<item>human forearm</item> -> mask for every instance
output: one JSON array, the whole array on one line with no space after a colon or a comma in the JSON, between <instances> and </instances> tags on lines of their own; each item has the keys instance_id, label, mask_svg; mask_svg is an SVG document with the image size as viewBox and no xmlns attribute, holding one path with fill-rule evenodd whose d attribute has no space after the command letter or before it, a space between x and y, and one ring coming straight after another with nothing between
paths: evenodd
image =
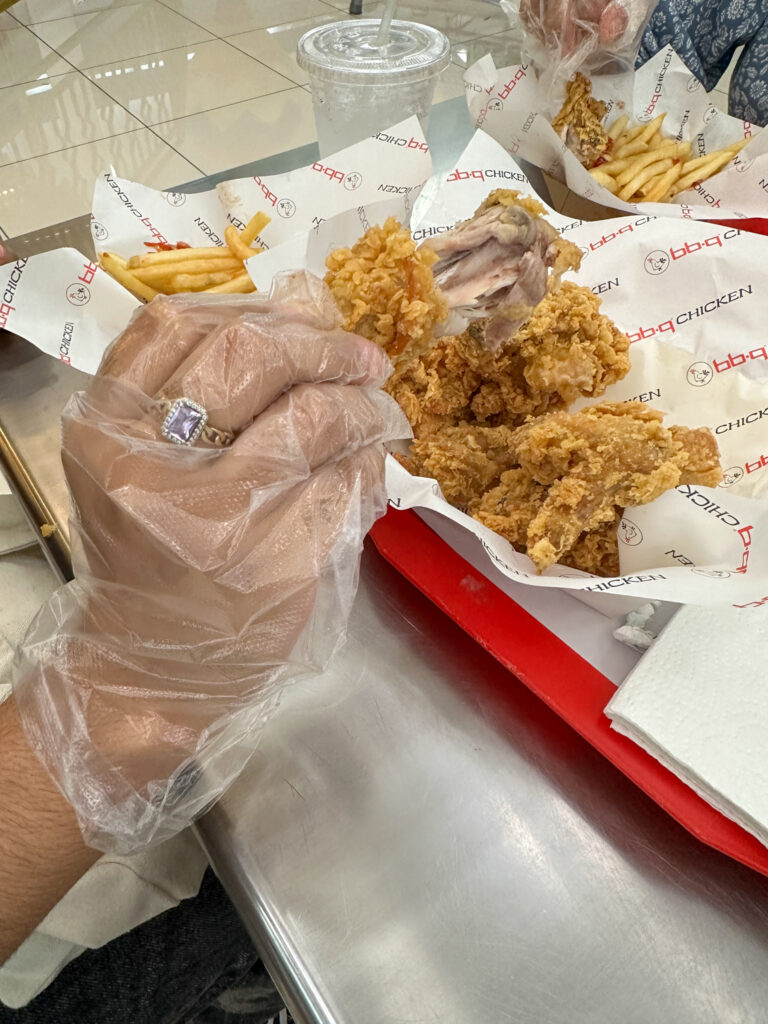
<instances>
[{"instance_id":1,"label":"human forearm","mask_svg":"<svg viewBox=\"0 0 768 1024\"><path fill-rule=\"evenodd\" d=\"M0 862L0 962L4 962L43 918L99 856L99 852L85 846L74 813L26 741L12 697L0 705Z\"/></svg>"}]
</instances>

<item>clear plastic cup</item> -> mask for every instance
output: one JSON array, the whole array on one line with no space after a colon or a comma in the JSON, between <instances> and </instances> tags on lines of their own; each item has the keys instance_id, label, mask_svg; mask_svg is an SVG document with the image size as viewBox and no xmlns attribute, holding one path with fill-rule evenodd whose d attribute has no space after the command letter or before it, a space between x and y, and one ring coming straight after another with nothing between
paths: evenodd
<instances>
[{"instance_id":1,"label":"clear plastic cup","mask_svg":"<svg viewBox=\"0 0 768 1024\"><path fill-rule=\"evenodd\" d=\"M446 36L437 29L412 22L395 20L391 22L387 45L377 46L376 39L380 24L378 19L355 19L320 26L309 31L300 38L297 48L297 62L309 75L321 158L416 114L425 132L438 75L450 62L450 45Z\"/></svg>"}]
</instances>

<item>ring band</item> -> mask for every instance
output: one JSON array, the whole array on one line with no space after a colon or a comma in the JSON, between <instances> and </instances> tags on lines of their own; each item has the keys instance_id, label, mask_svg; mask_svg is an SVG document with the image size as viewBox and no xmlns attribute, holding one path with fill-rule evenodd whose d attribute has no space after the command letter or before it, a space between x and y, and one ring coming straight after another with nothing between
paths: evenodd
<instances>
[{"instance_id":1,"label":"ring band","mask_svg":"<svg viewBox=\"0 0 768 1024\"><path fill-rule=\"evenodd\" d=\"M184 397L172 400L161 397L156 401L163 420L160 433L168 440L178 445L190 446L201 440L217 448L227 447L234 439L234 433L218 429L208 424L208 414L203 406L191 399Z\"/></svg>"}]
</instances>

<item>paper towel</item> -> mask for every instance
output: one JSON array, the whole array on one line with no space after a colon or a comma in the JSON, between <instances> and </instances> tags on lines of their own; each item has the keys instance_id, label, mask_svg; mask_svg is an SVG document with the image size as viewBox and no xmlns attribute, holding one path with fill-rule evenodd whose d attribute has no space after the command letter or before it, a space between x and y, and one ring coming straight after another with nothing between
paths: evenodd
<instances>
[{"instance_id":1,"label":"paper towel","mask_svg":"<svg viewBox=\"0 0 768 1024\"><path fill-rule=\"evenodd\" d=\"M765 738L768 733L768 686L765 679L765 666L768 661L768 595L762 607L738 610L722 607L686 606L679 611L620 687L605 709L614 729L638 743L714 806L768 846L768 752Z\"/></svg>"}]
</instances>

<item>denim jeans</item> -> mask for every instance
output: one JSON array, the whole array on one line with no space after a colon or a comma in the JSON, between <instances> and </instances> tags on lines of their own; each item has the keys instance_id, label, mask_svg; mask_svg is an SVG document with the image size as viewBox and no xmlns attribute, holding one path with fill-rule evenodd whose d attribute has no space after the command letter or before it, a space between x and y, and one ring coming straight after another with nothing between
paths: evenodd
<instances>
[{"instance_id":1,"label":"denim jeans","mask_svg":"<svg viewBox=\"0 0 768 1024\"><path fill-rule=\"evenodd\" d=\"M65 968L52 984L26 1007L15 1011L0 1006L0 1024L263 1024L274 1019L274 1024L291 1024L284 1005L232 905L210 868L205 874L199 894L97 950L87 951Z\"/></svg>"}]
</instances>

